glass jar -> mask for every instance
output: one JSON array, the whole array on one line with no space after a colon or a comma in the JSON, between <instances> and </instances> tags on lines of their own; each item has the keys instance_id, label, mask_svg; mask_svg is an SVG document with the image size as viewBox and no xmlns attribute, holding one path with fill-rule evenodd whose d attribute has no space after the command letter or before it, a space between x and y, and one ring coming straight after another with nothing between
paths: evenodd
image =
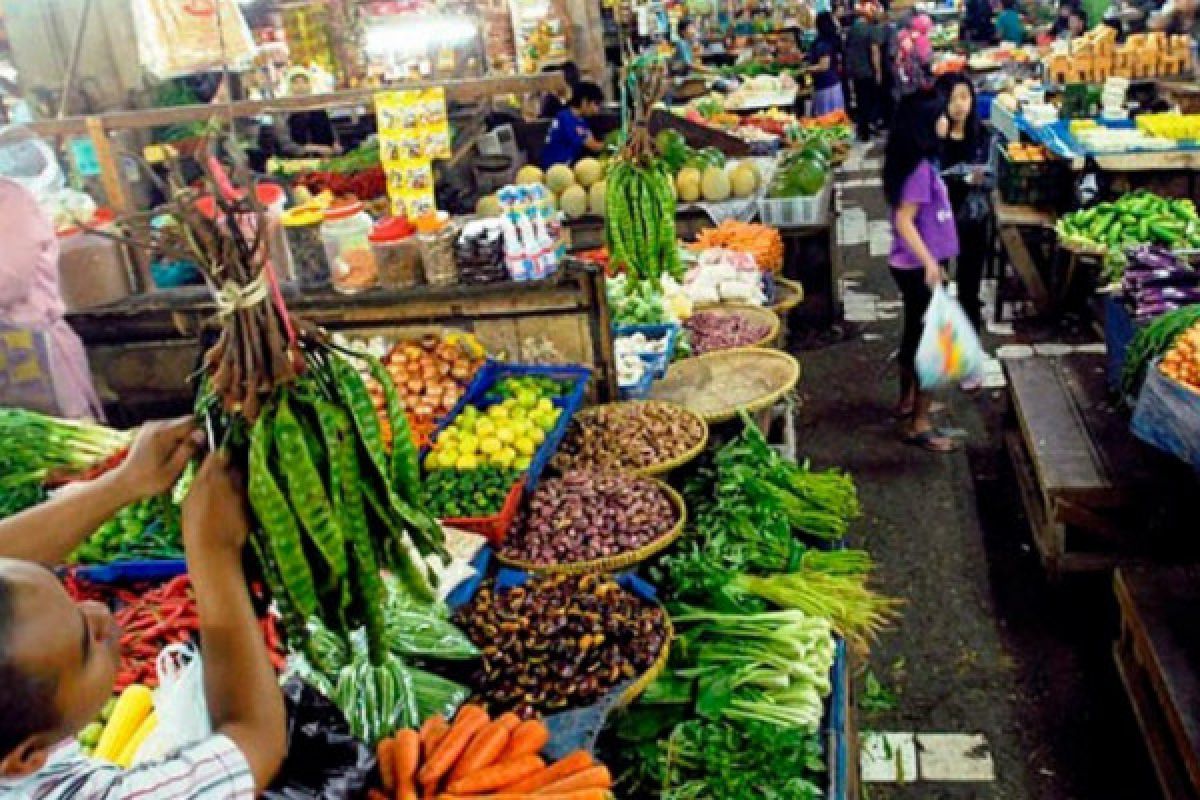
<instances>
[{"instance_id":1,"label":"glass jar","mask_svg":"<svg viewBox=\"0 0 1200 800\"><path fill-rule=\"evenodd\" d=\"M325 245L319 233L325 218L324 211L319 207L301 206L285 211L282 216L282 223L285 233L294 277L301 287L312 288L327 286L332 278Z\"/></svg>"},{"instance_id":2,"label":"glass jar","mask_svg":"<svg viewBox=\"0 0 1200 800\"><path fill-rule=\"evenodd\" d=\"M373 221L361 202L350 201L332 205L325 213L325 220L320 229L320 237L324 245L331 272L332 283L335 290L346 293L355 293L374 287L377 282L377 266L369 239Z\"/></svg>"},{"instance_id":3,"label":"glass jar","mask_svg":"<svg viewBox=\"0 0 1200 800\"><path fill-rule=\"evenodd\" d=\"M438 212L436 216L432 215L427 218L418 219L418 234L426 281L433 286L449 286L458 283L458 269L454 246L457 236L457 227L449 221L449 216L443 212Z\"/></svg>"},{"instance_id":4,"label":"glass jar","mask_svg":"<svg viewBox=\"0 0 1200 800\"><path fill-rule=\"evenodd\" d=\"M389 217L376 224L369 237L377 263L379 285L385 288L400 289L412 288L423 281L421 266L421 251L413 226L403 217Z\"/></svg>"}]
</instances>

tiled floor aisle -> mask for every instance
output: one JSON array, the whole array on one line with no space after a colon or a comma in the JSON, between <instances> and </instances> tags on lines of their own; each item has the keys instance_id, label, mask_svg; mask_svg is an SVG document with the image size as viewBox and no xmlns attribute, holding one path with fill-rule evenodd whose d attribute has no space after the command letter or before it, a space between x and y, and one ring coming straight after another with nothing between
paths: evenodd
<instances>
[{"instance_id":1,"label":"tiled floor aisle","mask_svg":"<svg viewBox=\"0 0 1200 800\"><path fill-rule=\"evenodd\" d=\"M895 394L894 352L900 313L897 293L885 267L890 234L878 174L882 147L855 153L840 176L846 322L841 343L798 353L804 369L799 445L801 457L851 470L859 482L865 513L855 533L881 564L881 588L908 601L901 624L877 645L869 663L874 674L899 695L896 708L862 716L861 728L898 734L869 744L876 757L868 769L907 783L871 783L867 798L978 798L1114 800L1158 797L1143 751L1113 671L1109 648L1115 627L1107 581L1048 588L1029 546L1029 536L998 440L1003 377L998 362L989 363L988 381L994 388L975 399L949 392L939 425L962 436L964 451L947 457L930 454L898 443L889 410ZM1052 347L1002 325L985 337L992 354L1026 354ZM1082 340L1068 331L1052 329L1048 338Z\"/></svg>"}]
</instances>

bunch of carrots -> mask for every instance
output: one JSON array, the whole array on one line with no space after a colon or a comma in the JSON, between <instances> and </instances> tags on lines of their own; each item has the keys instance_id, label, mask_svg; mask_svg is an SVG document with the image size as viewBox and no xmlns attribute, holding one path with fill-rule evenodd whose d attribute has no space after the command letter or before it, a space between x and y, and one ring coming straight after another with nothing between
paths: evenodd
<instances>
[{"instance_id":1,"label":"bunch of carrots","mask_svg":"<svg viewBox=\"0 0 1200 800\"><path fill-rule=\"evenodd\" d=\"M549 731L540 720L523 721L511 712L493 719L478 705L464 705L450 724L439 714L425 721L420 730L404 729L379 743L377 755L383 789L371 789L368 800L581 800L609 800L612 778L608 768L596 764L587 752L579 750L549 765L538 755L549 740Z\"/></svg>"},{"instance_id":2,"label":"bunch of carrots","mask_svg":"<svg viewBox=\"0 0 1200 800\"><path fill-rule=\"evenodd\" d=\"M772 227L756 223L748 223L729 218L716 227L704 229L699 232L695 244L689 245L690 249L697 252L712 248L722 248L748 254L754 257L759 269L764 271L779 272L783 267L784 250L782 237L778 230Z\"/></svg>"}]
</instances>

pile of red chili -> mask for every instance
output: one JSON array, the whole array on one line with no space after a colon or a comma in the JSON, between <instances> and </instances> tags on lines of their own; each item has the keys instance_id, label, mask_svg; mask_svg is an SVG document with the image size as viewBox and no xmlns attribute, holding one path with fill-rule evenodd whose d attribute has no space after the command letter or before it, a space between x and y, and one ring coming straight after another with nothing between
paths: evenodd
<instances>
[{"instance_id":1,"label":"pile of red chili","mask_svg":"<svg viewBox=\"0 0 1200 800\"><path fill-rule=\"evenodd\" d=\"M107 603L115 608L114 617L121 629L121 664L116 677L115 690L119 692L132 683L140 683L153 688L158 685L156 661L159 652L169 644L193 641L199 626L196 604L189 577L181 575L159 585L133 584L127 587L100 586L78 578L70 573L64 579L64 587L76 601L91 600ZM272 616L268 615L259 621L276 670L282 670L285 664L282 645Z\"/></svg>"}]
</instances>

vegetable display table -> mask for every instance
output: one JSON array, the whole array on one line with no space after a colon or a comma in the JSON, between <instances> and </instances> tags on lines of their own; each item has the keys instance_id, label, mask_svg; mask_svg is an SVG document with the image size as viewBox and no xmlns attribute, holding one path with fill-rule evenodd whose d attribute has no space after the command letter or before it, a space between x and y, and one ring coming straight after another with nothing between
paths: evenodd
<instances>
[{"instance_id":1,"label":"vegetable display table","mask_svg":"<svg viewBox=\"0 0 1200 800\"><path fill-rule=\"evenodd\" d=\"M1121 618L1121 634L1114 646L1114 658L1148 747L1164 796L1170 800L1195 800L1200 797L1200 614L1200 566L1120 570L1116 572L1114 584Z\"/></svg>"},{"instance_id":2,"label":"vegetable display table","mask_svg":"<svg viewBox=\"0 0 1200 800\"><path fill-rule=\"evenodd\" d=\"M529 342L548 341L565 361L595 368L595 392L598 399L616 399L609 317L601 273L593 267L572 262L568 268L544 281L444 287L423 286L402 290L372 290L348 297L327 289L303 291L289 286L283 292L290 312L325 328L361 337L421 334L433 327L451 326L471 330L494 352L503 351L518 362ZM207 288L195 286L132 296L120 302L69 315L69 322L85 342L94 375L110 408L137 421L145 416L182 412L191 407L191 376L200 357L200 334L216 310Z\"/></svg>"},{"instance_id":3,"label":"vegetable display table","mask_svg":"<svg viewBox=\"0 0 1200 800\"><path fill-rule=\"evenodd\" d=\"M1039 312L1044 312L1050 308L1051 298L1043 276L1050 271L1050 259L1044 248L1045 238L1053 235L1054 217L1052 213L1028 206L1012 205L1002 201L998 192L993 191L991 199L995 235L1000 247L1000 252L1012 266L1030 298ZM1034 247L1030 247L1031 240L1038 239ZM997 314L1003 303L997 302Z\"/></svg>"},{"instance_id":4,"label":"vegetable display table","mask_svg":"<svg viewBox=\"0 0 1200 800\"><path fill-rule=\"evenodd\" d=\"M1106 385L1106 361L1103 355L1075 353L1066 356L1008 359L1003 362L1010 390L1010 410L1005 439L1038 552L1048 573L1055 578L1060 572L1100 570L1156 558L1176 558L1196 550L1194 513L1189 517L1183 501L1197 490L1195 474L1133 439L1127 419L1109 403Z\"/></svg>"}]
</instances>

